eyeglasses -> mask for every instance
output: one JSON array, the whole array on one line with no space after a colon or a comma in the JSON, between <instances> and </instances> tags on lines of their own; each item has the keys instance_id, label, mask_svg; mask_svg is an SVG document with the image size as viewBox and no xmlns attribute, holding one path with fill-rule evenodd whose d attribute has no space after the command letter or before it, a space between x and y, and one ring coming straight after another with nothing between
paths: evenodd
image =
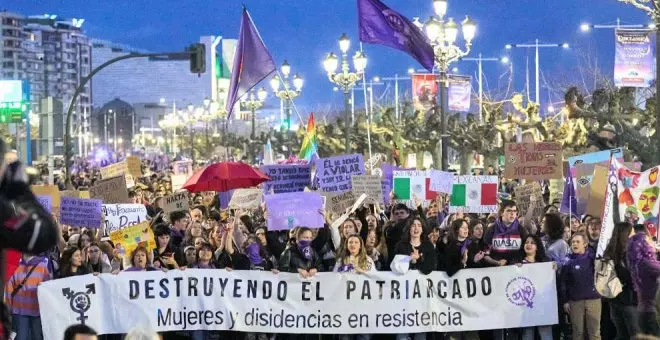
<instances>
[{"instance_id":1,"label":"eyeglasses","mask_svg":"<svg viewBox=\"0 0 660 340\"><path fill-rule=\"evenodd\" d=\"M101 250L97 249L89 249L88 252L91 253L97 253Z\"/></svg>"},{"instance_id":2,"label":"eyeglasses","mask_svg":"<svg viewBox=\"0 0 660 340\"><path fill-rule=\"evenodd\" d=\"M506 213L518 213L518 211L513 209L507 209L503 211Z\"/></svg>"}]
</instances>

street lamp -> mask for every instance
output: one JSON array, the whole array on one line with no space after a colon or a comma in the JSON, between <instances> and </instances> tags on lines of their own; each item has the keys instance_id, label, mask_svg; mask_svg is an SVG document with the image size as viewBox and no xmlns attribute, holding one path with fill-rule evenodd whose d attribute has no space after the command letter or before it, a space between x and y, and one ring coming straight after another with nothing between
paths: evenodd
<instances>
[{"instance_id":1,"label":"street lamp","mask_svg":"<svg viewBox=\"0 0 660 340\"><path fill-rule=\"evenodd\" d=\"M431 16L427 22L423 25L423 29L434 51L435 66L438 70L440 74L439 84L440 104L435 106L435 109L440 111L441 125L441 168L446 171L449 167L448 156L448 150L447 117L445 110L447 96L445 92L447 88L447 71L452 63L466 56L470 53L473 40L476 34L476 23L467 16L461 23L460 28L463 34L464 48L459 47L456 43L459 31L459 26L451 17L446 20L444 18L447 12L448 5L447 0L434 0L433 5L435 16Z\"/></svg>"},{"instance_id":2,"label":"street lamp","mask_svg":"<svg viewBox=\"0 0 660 340\"><path fill-rule=\"evenodd\" d=\"M353 57L353 61L355 72L350 72L349 60L347 52L350 46L350 41L347 35L343 33L339 40L340 49L342 53L341 64L341 69L340 73L335 73L339 65L339 61L335 54L331 52L327 55L323 62L324 67L330 82L337 85L344 93L344 98L345 110L344 114L345 140L345 149L346 153L350 153L350 141L349 137L350 127L349 123L350 107L350 91L362 77L367 63L367 57L363 52L357 51Z\"/></svg>"},{"instance_id":3,"label":"street lamp","mask_svg":"<svg viewBox=\"0 0 660 340\"><path fill-rule=\"evenodd\" d=\"M286 115L286 130L291 132L291 102L297 97L301 95L301 91L304 83L304 80L297 74L292 78L293 90L289 82L289 76L291 71L291 67L287 61L285 60L281 67L281 74L283 78L282 80L277 74L271 79L270 84L275 96L278 97L283 104ZM284 124L281 124L281 129L284 130ZM280 85L285 87L280 91ZM254 130L254 123L253 128Z\"/></svg>"},{"instance_id":4,"label":"street lamp","mask_svg":"<svg viewBox=\"0 0 660 340\"><path fill-rule=\"evenodd\" d=\"M243 107L247 109L251 112L251 138L253 141L256 137L256 110L262 107L266 98L268 94L265 88L261 87L256 94L252 91L247 95L242 103Z\"/></svg>"}]
</instances>

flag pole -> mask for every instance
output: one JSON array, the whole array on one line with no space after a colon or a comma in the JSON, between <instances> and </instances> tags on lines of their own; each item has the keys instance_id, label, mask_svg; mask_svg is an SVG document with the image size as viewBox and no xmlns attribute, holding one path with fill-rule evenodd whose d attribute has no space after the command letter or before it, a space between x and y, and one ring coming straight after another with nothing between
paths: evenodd
<instances>
[{"instance_id":1,"label":"flag pole","mask_svg":"<svg viewBox=\"0 0 660 340\"><path fill-rule=\"evenodd\" d=\"M371 128L371 118L373 113L369 111L369 105L367 105L366 78L366 68L363 72L363 89L365 101L365 111L367 122L367 128L368 146L369 158L372 159L372 147L370 130ZM363 45L360 41L360 51L363 55ZM371 164L370 174L373 170L373 164ZM372 85L371 91L373 91L373 87Z\"/></svg>"}]
</instances>

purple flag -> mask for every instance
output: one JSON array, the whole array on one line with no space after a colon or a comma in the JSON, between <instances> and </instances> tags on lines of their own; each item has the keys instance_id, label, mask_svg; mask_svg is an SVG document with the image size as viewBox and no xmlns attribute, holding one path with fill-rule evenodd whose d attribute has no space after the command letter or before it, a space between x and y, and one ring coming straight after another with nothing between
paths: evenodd
<instances>
[{"instance_id":1,"label":"purple flag","mask_svg":"<svg viewBox=\"0 0 660 340\"><path fill-rule=\"evenodd\" d=\"M405 52L414 58L430 72L433 72L434 62L434 53L433 48L428 42L422 31L406 18L397 12L389 8L379 0L358 0L358 15L360 38L360 42L385 45Z\"/></svg>"},{"instance_id":2,"label":"purple flag","mask_svg":"<svg viewBox=\"0 0 660 340\"><path fill-rule=\"evenodd\" d=\"M569 213L577 216L577 206L576 191L574 183L573 176L569 170L565 182L565 187L564 185L563 195L560 208L560 213Z\"/></svg>"},{"instance_id":3,"label":"purple flag","mask_svg":"<svg viewBox=\"0 0 660 340\"><path fill-rule=\"evenodd\" d=\"M265 46L245 7L242 16L241 26L232 68L231 80L226 104L227 118L231 116L234 105L239 99L265 78L276 70L276 67L272 57Z\"/></svg>"}]
</instances>

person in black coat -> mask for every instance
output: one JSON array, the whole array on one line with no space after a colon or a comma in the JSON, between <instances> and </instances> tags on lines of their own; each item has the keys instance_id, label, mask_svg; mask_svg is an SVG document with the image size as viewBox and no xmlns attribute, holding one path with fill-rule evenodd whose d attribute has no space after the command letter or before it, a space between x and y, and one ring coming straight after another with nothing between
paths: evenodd
<instances>
[{"instance_id":1,"label":"person in black coat","mask_svg":"<svg viewBox=\"0 0 660 340\"><path fill-rule=\"evenodd\" d=\"M312 246L312 241L313 235L311 229L304 227L298 229L296 236L295 243L290 244L281 255L279 263L279 270L282 272L298 273L304 278L312 277L322 270L322 262L320 256Z\"/></svg>"},{"instance_id":2,"label":"person in black coat","mask_svg":"<svg viewBox=\"0 0 660 340\"><path fill-rule=\"evenodd\" d=\"M404 230L401 241L396 244L394 254L397 255L407 255L411 256L411 260L409 270L417 270L426 275L437 269L437 255L433 244L429 241L428 236L421 218L414 217L408 224Z\"/></svg>"},{"instance_id":3,"label":"person in black coat","mask_svg":"<svg viewBox=\"0 0 660 340\"><path fill-rule=\"evenodd\" d=\"M445 251L445 269L448 276L452 276L461 269L466 268L468 263L468 248L472 242L469 237L469 227L467 222L462 219L457 219L452 222L450 229L450 233L447 245Z\"/></svg>"}]
</instances>

